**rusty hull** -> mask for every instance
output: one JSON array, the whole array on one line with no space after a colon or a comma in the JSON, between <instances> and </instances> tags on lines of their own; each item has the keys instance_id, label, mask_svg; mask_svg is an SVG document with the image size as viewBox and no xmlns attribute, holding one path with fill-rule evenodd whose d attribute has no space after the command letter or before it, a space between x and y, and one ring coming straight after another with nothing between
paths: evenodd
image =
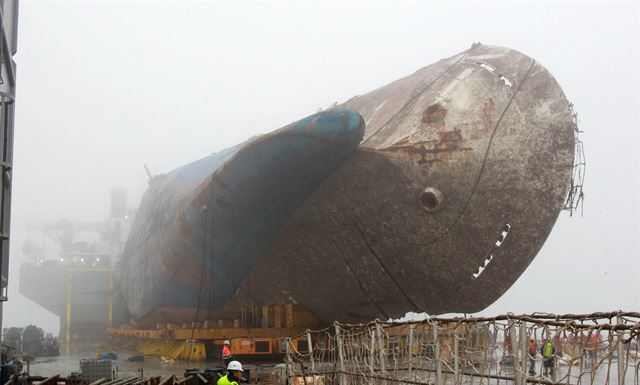
<instances>
[{"instance_id":1,"label":"rusty hull","mask_svg":"<svg viewBox=\"0 0 640 385\"><path fill-rule=\"evenodd\" d=\"M569 188L574 152L574 124L569 103L552 75L535 60L512 49L475 44L471 49L423 68L409 76L343 103L339 111L358 111L366 125L359 147L343 151L338 163L330 145L319 143L311 153L303 153L306 165L302 168L274 152L275 166L261 167L255 178L237 181L233 169L238 157L220 161L203 180L181 189L163 182L162 188L150 186L155 204L132 232L121 270L125 280L122 287L133 316L146 318L147 323L162 322L163 308L171 314L173 322L190 322L208 317L236 318L243 306L293 303L303 305L324 321L356 322L401 316L410 311L425 311L431 314L480 311L504 294L533 260L552 229ZM298 179L330 160L336 164L320 171L315 181L295 195L295 204L278 217L277 227L259 228L267 222L254 215L289 196ZM207 221L200 221L200 207L208 207ZM238 153L253 151L255 142L248 142ZM237 245L249 245L250 254L239 251ZM242 205L233 203L239 196L246 200ZM234 268L236 259L243 269ZM262 147L269 147L268 136Z\"/></svg>"},{"instance_id":2,"label":"rusty hull","mask_svg":"<svg viewBox=\"0 0 640 385\"><path fill-rule=\"evenodd\" d=\"M560 212L569 187L574 153L574 125L569 103L553 76L532 58L507 48L475 44L471 49L421 69L407 77L344 103L341 107L357 110L365 119L366 131L357 153L315 191L275 237L267 251L260 256L236 297L226 306L229 310L245 301L272 303L289 302L302 303L327 322L335 319L350 322L401 316L410 311L423 311L433 314L452 312L474 312L484 309L509 289L535 257L548 236Z\"/></svg>"}]
</instances>

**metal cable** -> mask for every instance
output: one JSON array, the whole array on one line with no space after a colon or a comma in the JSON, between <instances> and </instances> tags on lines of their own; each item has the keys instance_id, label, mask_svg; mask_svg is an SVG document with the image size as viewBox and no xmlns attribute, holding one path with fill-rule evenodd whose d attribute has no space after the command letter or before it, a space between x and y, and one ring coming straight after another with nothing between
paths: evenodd
<instances>
[{"instance_id":1,"label":"metal cable","mask_svg":"<svg viewBox=\"0 0 640 385\"><path fill-rule=\"evenodd\" d=\"M471 192L460 213L449 227L442 233L432 240L425 242L411 242L399 236L385 223L382 225L390 231L393 236L406 243L415 246L424 246L432 244L440 240L453 229L464 214L471 201L480 181L485 169L491 147L498 128L502 120L522 86L528 77L536 61L532 60L530 65L522 80L518 85L517 89L511 96L506 106L495 125L489 140L478 175L475 181Z\"/></svg>"},{"instance_id":2,"label":"metal cable","mask_svg":"<svg viewBox=\"0 0 640 385\"><path fill-rule=\"evenodd\" d=\"M202 252L201 257L202 260L201 265L201 269L198 298L196 312L194 322L192 326L191 334L191 338L193 341L196 326L198 321L201 304L202 295L204 283L204 279L206 267L205 261L206 251L207 220L208 207L205 204L202 208L203 232Z\"/></svg>"},{"instance_id":3,"label":"metal cable","mask_svg":"<svg viewBox=\"0 0 640 385\"><path fill-rule=\"evenodd\" d=\"M422 96L426 90L443 76L449 71L465 57L468 51L465 51L457 60L438 75L430 82L418 93L407 100L403 106L386 122L382 125L377 130L367 137L367 139L363 140L361 144L366 143L370 138L374 136L379 132L386 127L401 113L411 104L418 100Z\"/></svg>"}]
</instances>

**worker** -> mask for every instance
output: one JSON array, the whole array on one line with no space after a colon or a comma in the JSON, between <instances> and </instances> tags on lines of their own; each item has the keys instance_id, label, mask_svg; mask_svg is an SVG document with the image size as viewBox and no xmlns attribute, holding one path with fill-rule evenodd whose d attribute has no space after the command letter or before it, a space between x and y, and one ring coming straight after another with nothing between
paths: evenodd
<instances>
[{"instance_id":1,"label":"worker","mask_svg":"<svg viewBox=\"0 0 640 385\"><path fill-rule=\"evenodd\" d=\"M225 367L227 367L233 360L232 352L231 351L230 346L231 344L229 340L224 340L224 344L222 352L222 356L224 363Z\"/></svg>"},{"instance_id":2,"label":"worker","mask_svg":"<svg viewBox=\"0 0 640 385\"><path fill-rule=\"evenodd\" d=\"M535 371L535 367L536 357L537 353L535 340L532 338L530 338L529 343L528 355L529 359L529 375L534 376L536 372Z\"/></svg>"},{"instance_id":3,"label":"worker","mask_svg":"<svg viewBox=\"0 0 640 385\"><path fill-rule=\"evenodd\" d=\"M556 351L555 348L550 340L547 340L542 346L541 350L541 354L543 357L543 368L545 376L549 375L553 376L555 373L555 355Z\"/></svg>"},{"instance_id":4,"label":"worker","mask_svg":"<svg viewBox=\"0 0 640 385\"><path fill-rule=\"evenodd\" d=\"M243 371L241 363L237 361L231 361L227 367L227 375L219 378L216 385L238 385L238 382L243 379Z\"/></svg>"}]
</instances>

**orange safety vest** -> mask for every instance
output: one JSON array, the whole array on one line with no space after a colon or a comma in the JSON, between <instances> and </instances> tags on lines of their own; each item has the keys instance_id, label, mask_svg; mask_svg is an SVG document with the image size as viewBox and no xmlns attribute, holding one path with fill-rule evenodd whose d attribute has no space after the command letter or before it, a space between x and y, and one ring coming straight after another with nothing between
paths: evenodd
<instances>
[{"instance_id":1,"label":"orange safety vest","mask_svg":"<svg viewBox=\"0 0 640 385\"><path fill-rule=\"evenodd\" d=\"M223 357L227 357L232 355L231 351L228 345L224 345L222 352Z\"/></svg>"}]
</instances>

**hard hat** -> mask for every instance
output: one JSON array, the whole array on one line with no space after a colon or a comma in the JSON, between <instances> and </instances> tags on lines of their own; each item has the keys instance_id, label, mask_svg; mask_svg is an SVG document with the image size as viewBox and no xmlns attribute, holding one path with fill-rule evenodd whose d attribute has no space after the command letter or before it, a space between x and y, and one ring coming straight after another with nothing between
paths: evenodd
<instances>
[{"instance_id":1,"label":"hard hat","mask_svg":"<svg viewBox=\"0 0 640 385\"><path fill-rule=\"evenodd\" d=\"M238 371L243 372L242 366L240 362L236 361L231 361L228 365L227 370L230 371Z\"/></svg>"},{"instance_id":2,"label":"hard hat","mask_svg":"<svg viewBox=\"0 0 640 385\"><path fill-rule=\"evenodd\" d=\"M228 340L224 340L223 344L226 345L230 345L230 341Z\"/></svg>"}]
</instances>

